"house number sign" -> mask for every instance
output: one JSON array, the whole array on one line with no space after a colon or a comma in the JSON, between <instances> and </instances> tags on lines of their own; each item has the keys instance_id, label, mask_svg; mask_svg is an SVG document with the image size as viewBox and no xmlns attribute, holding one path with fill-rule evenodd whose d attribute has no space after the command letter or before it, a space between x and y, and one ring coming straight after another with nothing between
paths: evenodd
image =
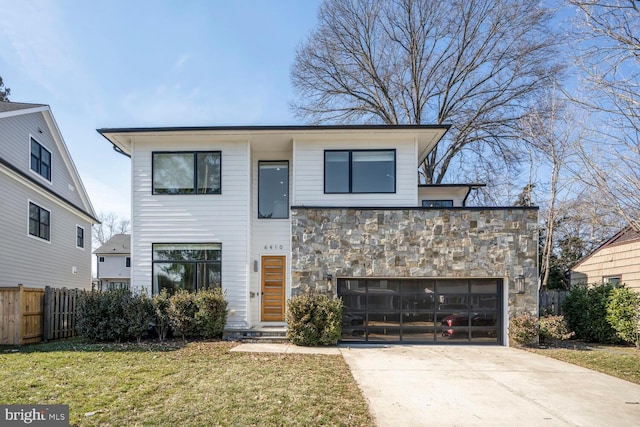
<instances>
[{"instance_id":1,"label":"house number sign","mask_svg":"<svg viewBox=\"0 0 640 427\"><path fill-rule=\"evenodd\" d=\"M283 245L279 244L281 245L276 244L273 244L269 245L264 245L264 250L283 250Z\"/></svg>"}]
</instances>

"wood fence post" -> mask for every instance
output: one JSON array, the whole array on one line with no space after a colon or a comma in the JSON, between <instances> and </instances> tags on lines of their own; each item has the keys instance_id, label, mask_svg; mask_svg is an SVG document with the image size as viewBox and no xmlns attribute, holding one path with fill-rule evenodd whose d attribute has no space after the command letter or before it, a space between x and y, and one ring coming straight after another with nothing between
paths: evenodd
<instances>
[{"instance_id":1,"label":"wood fence post","mask_svg":"<svg viewBox=\"0 0 640 427\"><path fill-rule=\"evenodd\" d=\"M15 298L14 305L14 316L15 326L14 345L22 345L22 311L23 289L23 285L18 283L18 291Z\"/></svg>"},{"instance_id":2,"label":"wood fence post","mask_svg":"<svg viewBox=\"0 0 640 427\"><path fill-rule=\"evenodd\" d=\"M51 289L50 285L45 287L44 306L43 331L43 341L47 342L50 338L49 332L51 320L50 317L50 297Z\"/></svg>"}]
</instances>

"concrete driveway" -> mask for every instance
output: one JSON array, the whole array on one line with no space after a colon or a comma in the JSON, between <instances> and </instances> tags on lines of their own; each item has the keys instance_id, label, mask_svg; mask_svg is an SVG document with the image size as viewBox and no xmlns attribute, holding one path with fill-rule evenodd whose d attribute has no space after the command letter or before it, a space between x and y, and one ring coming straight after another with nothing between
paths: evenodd
<instances>
[{"instance_id":1,"label":"concrete driveway","mask_svg":"<svg viewBox=\"0 0 640 427\"><path fill-rule=\"evenodd\" d=\"M388 346L372 347L353 346L339 348L369 403L378 426L623 426L640 426L640 386L635 384L556 360L514 348L473 346Z\"/></svg>"}]
</instances>

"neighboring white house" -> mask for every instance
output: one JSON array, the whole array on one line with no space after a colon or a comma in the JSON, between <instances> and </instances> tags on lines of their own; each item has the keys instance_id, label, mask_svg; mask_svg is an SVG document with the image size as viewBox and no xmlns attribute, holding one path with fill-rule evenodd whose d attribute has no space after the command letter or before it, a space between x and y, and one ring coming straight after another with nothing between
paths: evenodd
<instances>
[{"instance_id":1,"label":"neighboring white house","mask_svg":"<svg viewBox=\"0 0 640 427\"><path fill-rule=\"evenodd\" d=\"M505 344L508 319L525 311L537 315L537 207L464 207L468 192L479 184L419 186L417 168L445 134L448 126L280 126L98 129L117 151L132 158L132 196L131 287L156 293L161 290L198 289L221 286L229 303L228 331L285 324L286 300L300 292L320 292L342 297L345 307L343 340L377 342L480 342Z\"/></svg>"},{"instance_id":2,"label":"neighboring white house","mask_svg":"<svg viewBox=\"0 0 640 427\"><path fill-rule=\"evenodd\" d=\"M42 288L46 286L91 289L91 226L98 222L93 208L48 105L7 102L0 103L0 287L10 287L22 284L27 287Z\"/></svg>"},{"instance_id":3,"label":"neighboring white house","mask_svg":"<svg viewBox=\"0 0 640 427\"><path fill-rule=\"evenodd\" d=\"M128 234L115 234L104 244L94 251L97 259L97 268L98 290L121 289L130 289L131 266L130 247L131 236Z\"/></svg>"}]
</instances>

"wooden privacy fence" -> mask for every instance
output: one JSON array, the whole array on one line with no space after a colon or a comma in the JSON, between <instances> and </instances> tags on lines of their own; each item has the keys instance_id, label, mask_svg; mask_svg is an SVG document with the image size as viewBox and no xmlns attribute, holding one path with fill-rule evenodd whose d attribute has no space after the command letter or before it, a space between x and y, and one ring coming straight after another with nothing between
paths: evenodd
<instances>
[{"instance_id":1,"label":"wooden privacy fence","mask_svg":"<svg viewBox=\"0 0 640 427\"><path fill-rule=\"evenodd\" d=\"M558 315L562 314L562 304L565 300L570 291L547 290L545 291L540 291L539 296L539 312L542 314L549 314Z\"/></svg>"},{"instance_id":2,"label":"wooden privacy fence","mask_svg":"<svg viewBox=\"0 0 640 427\"><path fill-rule=\"evenodd\" d=\"M0 288L0 344L9 345L21 345L56 339L73 337L75 333L75 313L78 297L82 291L78 289L52 288L48 286L44 289L38 288L29 288L19 285L15 287L6 287Z\"/></svg>"}]
</instances>

